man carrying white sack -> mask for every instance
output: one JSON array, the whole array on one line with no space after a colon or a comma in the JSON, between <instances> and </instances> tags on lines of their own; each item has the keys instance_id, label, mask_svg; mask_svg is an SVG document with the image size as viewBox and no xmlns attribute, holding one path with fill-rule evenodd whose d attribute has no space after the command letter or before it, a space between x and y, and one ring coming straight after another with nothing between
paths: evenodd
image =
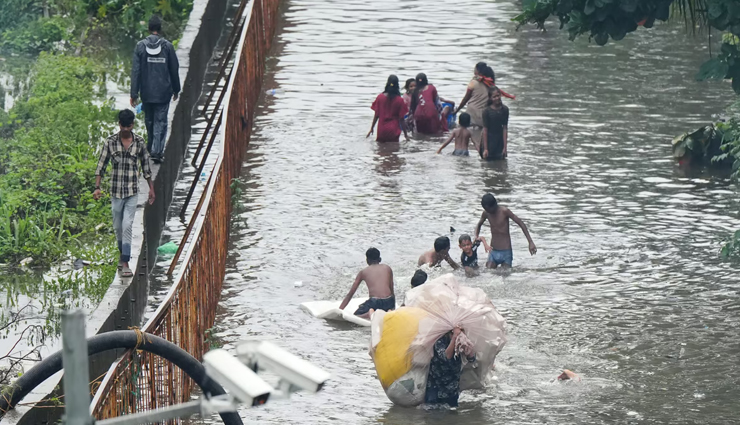
<instances>
[{"instance_id":1,"label":"man carrying white sack","mask_svg":"<svg viewBox=\"0 0 740 425\"><path fill-rule=\"evenodd\" d=\"M371 323L372 337L370 353L374 363L378 378L388 398L397 405L410 407L422 404L457 406L460 391L484 388L492 371L496 356L506 343L505 322L483 290L460 285L452 274L447 274L410 290L406 294L406 306L390 312L376 311Z\"/></svg>"}]
</instances>

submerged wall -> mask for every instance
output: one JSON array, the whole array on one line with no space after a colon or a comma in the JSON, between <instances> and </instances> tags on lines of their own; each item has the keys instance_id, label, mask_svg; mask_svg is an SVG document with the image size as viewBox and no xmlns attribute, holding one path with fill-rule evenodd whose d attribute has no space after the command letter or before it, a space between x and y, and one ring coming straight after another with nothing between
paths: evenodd
<instances>
[{"instance_id":1,"label":"submerged wall","mask_svg":"<svg viewBox=\"0 0 740 425\"><path fill-rule=\"evenodd\" d=\"M117 276L100 303L87 319L87 336L140 325L147 304L148 286L148 273L156 258L158 244L172 198L175 185L191 135L192 116L195 105L201 94L206 69L221 33L225 20L226 0L195 0L186 28L178 45L177 54L180 64L180 77L182 84L182 93L178 100L171 105L169 120L170 132L165 152L166 160L162 165L153 167L156 202L150 206L146 202L148 196L145 181L139 186L145 189L140 195L134 225L134 236L132 248L131 268L134 272L134 278L122 280ZM57 386L61 387L61 373L57 373L25 398L22 403L37 403L41 407L21 406L7 413L0 421L0 425L18 424L23 425L54 423L64 411L51 401L37 402L51 399ZM122 352L110 351L90 358L90 378L94 379L105 373Z\"/></svg>"}]
</instances>

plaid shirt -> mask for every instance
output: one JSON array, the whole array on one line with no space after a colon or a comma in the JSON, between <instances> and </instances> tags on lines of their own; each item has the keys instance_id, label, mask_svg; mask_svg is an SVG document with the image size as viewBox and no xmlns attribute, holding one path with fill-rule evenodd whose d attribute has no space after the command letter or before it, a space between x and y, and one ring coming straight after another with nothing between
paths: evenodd
<instances>
[{"instance_id":1,"label":"plaid shirt","mask_svg":"<svg viewBox=\"0 0 740 425\"><path fill-rule=\"evenodd\" d=\"M139 171L137 160L140 160L143 175L146 179L150 179L152 175L149 162L149 156L144 139L140 136L132 132L133 137L133 141L127 150L125 149L121 141L120 132L108 137L105 142L101 151L98 162L95 175L98 176L103 176L109 161L113 164L111 179L111 196L115 198L126 198L138 194L138 183Z\"/></svg>"}]
</instances>

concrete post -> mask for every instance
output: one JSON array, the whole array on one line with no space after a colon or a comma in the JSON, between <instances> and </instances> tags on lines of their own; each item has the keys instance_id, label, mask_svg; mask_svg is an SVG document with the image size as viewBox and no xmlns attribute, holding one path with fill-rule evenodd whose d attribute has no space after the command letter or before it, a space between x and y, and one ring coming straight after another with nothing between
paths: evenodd
<instances>
[{"instance_id":1,"label":"concrete post","mask_svg":"<svg viewBox=\"0 0 740 425\"><path fill-rule=\"evenodd\" d=\"M87 340L85 333L85 314L80 310L62 312L62 330L64 383L65 413L63 420L64 425L92 425L94 422L90 412L89 370Z\"/></svg>"}]
</instances>

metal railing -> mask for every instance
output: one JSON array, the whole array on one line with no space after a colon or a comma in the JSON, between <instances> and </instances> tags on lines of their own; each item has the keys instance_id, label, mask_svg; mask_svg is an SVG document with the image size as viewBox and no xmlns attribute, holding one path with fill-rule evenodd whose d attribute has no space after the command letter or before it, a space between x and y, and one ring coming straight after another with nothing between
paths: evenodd
<instances>
[{"instance_id":1,"label":"metal railing","mask_svg":"<svg viewBox=\"0 0 740 425\"><path fill-rule=\"evenodd\" d=\"M246 16L236 49L237 54L225 88L223 114L218 141L219 156L202 197L202 208L192 216L192 241L185 251L182 265L165 299L141 330L166 339L178 345L199 360L208 349L204 334L213 324L224 278L227 255L231 206L231 181L239 175L242 155L251 137L252 121L260 94L265 62L277 24L279 0L252 0L246 7ZM185 374L171 363L148 353L130 349L109 370L93 399L93 413L98 420L189 401L193 383ZM185 235L181 244L186 244L189 235Z\"/></svg>"}]
</instances>

